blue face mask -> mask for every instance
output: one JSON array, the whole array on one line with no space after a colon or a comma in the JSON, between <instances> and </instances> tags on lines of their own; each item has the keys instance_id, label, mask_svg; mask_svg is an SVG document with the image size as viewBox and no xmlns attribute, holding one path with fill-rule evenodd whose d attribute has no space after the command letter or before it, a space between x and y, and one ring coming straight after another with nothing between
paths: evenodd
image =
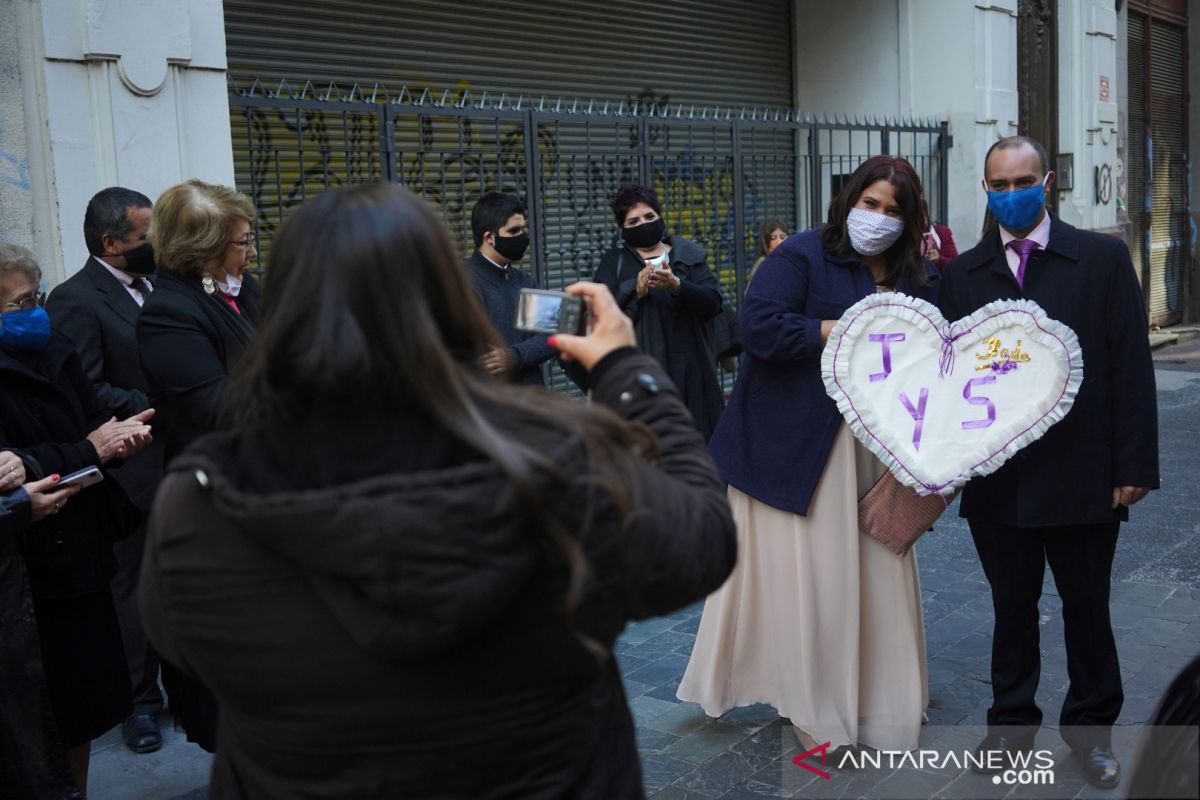
<instances>
[{"instance_id":1,"label":"blue face mask","mask_svg":"<svg viewBox=\"0 0 1200 800\"><path fill-rule=\"evenodd\" d=\"M1010 232L1024 231L1034 224L1044 206L1045 198L1045 177L1040 184L1013 191L988 191L988 208L1004 228Z\"/></svg>"},{"instance_id":2,"label":"blue face mask","mask_svg":"<svg viewBox=\"0 0 1200 800\"><path fill-rule=\"evenodd\" d=\"M50 320L44 308L38 307L32 309L7 312L0 314L0 344L16 349L28 351L38 351L44 348L48 342L50 334Z\"/></svg>"}]
</instances>

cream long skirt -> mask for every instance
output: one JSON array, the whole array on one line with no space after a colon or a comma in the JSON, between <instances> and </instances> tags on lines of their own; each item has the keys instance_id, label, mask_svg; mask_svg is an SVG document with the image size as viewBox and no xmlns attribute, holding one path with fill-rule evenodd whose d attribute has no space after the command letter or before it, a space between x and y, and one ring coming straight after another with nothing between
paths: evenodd
<instances>
[{"instance_id":1,"label":"cream long skirt","mask_svg":"<svg viewBox=\"0 0 1200 800\"><path fill-rule=\"evenodd\" d=\"M842 426L806 518L766 505L730 486L728 494L738 529L739 562L726 584L707 598L691 658L677 694L680 699L698 703L714 718L735 707L766 702L792 721L803 742L868 745L879 749L906 750L915 748L928 698L925 643L920 589L915 550L902 559L857 528L857 501L883 473L884 466Z\"/></svg>"}]
</instances>

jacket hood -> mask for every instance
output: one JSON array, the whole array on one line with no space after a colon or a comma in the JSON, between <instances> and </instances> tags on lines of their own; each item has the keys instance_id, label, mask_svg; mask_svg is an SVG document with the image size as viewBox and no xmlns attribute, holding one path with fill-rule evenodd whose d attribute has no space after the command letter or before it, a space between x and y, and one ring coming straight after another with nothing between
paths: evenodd
<instances>
[{"instance_id":1,"label":"jacket hood","mask_svg":"<svg viewBox=\"0 0 1200 800\"><path fill-rule=\"evenodd\" d=\"M173 463L170 472L193 472L216 510L237 531L301 570L319 599L361 646L379 658L402 661L438 654L470 639L503 611L541 564L543 546L507 477L492 462L482 461L424 472L388 474L321 489L259 493L245 477L247 466L231 434L206 437Z\"/></svg>"}]
</instances>

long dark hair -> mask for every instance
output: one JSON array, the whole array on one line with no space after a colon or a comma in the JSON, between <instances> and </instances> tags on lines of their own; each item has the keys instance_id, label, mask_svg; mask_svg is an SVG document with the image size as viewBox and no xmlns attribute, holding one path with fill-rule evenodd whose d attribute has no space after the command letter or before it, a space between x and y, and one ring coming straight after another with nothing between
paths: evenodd
<instances>
[{"instance_id":1,"label":"long dark hair","mask_svg":"<svg viewBox=\"0 0 1200 800\"><path fill-rule=\"evenodd\" d=\"M634 452L654 457L654 440L606 409L590 408L540 389L523 389L502 384L475 365L479 354L503 344L480 305L441 218L428 204L393 183L330 190L303 204L280 228L271 248L256 344L230 383L230 408L238 408L238 425L245 430L281 430L318 405L336 407L345 415L418 414L499 466L509 478L532 522L530 528L547 539L569 567L569 581L563 602L567 617L580 603L585 568L579 543L547 509L547 497L538 491L538 478L566 488L572 478L544 454L547 435L565 444L579 439L592 474L610 490L619 513L627 510L622 492ZM530 438L540 435L541 450Z\"/></svg>"},{"instance_id":2,"label":"long dark hair","mask_svg":"<svg viewBox=\"0 0 1200 800\"><path fill-rule=\"evenodd\" d=\"M921 251L924 213L922 209L923 191L919 176L906 159L879 154L864 161L845 182L829 207L828 218L822 236L823 245L829 251L839 253L853 252L846 223L847 217L865 189L880 180L886 180L894 187L896 199L903 215L904 233L884 254L888 269L884 284L889 287L922 286L928 283Z\"/></svg>"},{"instance_id":3,"label":"long dark hair","mask_svg":"<svg viewBox=\"0 0 1200 800\"><path fill-rule=\"evenodd\" d=\"M757 258L765 258L769 253L769 237L777 230L783 230L786 234L790 234L790 229L786 222L778 217L765 220L761 227L759 239L759 245L757 253Z\"/></svg>"}]
</instances>

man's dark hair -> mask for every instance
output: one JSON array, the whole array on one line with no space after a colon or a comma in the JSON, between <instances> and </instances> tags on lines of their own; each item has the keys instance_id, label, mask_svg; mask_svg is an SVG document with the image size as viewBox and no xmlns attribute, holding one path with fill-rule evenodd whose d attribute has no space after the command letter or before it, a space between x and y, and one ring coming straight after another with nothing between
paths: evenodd
<instances>
[{"instance_id":1,"label":"man's dark hair","mask_svg":"<svg viewBox=\"0 0 1200 800\"><path fill-rule=\"evenodd\" d=\"M623 227L625 218L630 210L639 203L647 203L661 218L662 208L658 197L653 189L644 185L633 183L625 183L619 187L618 192L611 205L616 223L618 227Z\"/></svg>"},{"instance_id":2,"label":"man's dark hair","mask_svg":"<svg viewBox=\"0 0 1200 800\"><path fill-rule=\"evenodd\" d=\"M152 203L148 197L139 192L122 187L110 187L100 191L91 198L86 209L84 221L84 239L90 254L99 255L103 248L101 240L104 235L111 235L123 241L133 229L133 224L128 215L128 208L152 208Z\"/></svg>"},{"instance_id":3,"label":"man's dark hair","mask_svg":"<svg viewBox=\"0 0 1200 800\"><path fill-rule=\"evenodd\" d=\"M1043 175L1050 171L1048 155L1043 145L1031 137L1017 135L1003 138L992 144L985 155L984 168L984 177L986 181L986 166L993 152L997 150L1018 148L1026 145L1032 148L1038 156Z\"/></svg>"},{"instance_id":4,"label":"man's dark hair","mask_svg":"<svg viewBox=\"0 0 1200 800\"><path fill-rule=\"evenodd\" d=\"M477 248L481 245L485 234L489 232L498 235L500 230L514 214L528 215L524 203L515 195L498 192L487 192L474 206L471 216L471 223L474 243Z\"/></svg>"}]
</instances>

